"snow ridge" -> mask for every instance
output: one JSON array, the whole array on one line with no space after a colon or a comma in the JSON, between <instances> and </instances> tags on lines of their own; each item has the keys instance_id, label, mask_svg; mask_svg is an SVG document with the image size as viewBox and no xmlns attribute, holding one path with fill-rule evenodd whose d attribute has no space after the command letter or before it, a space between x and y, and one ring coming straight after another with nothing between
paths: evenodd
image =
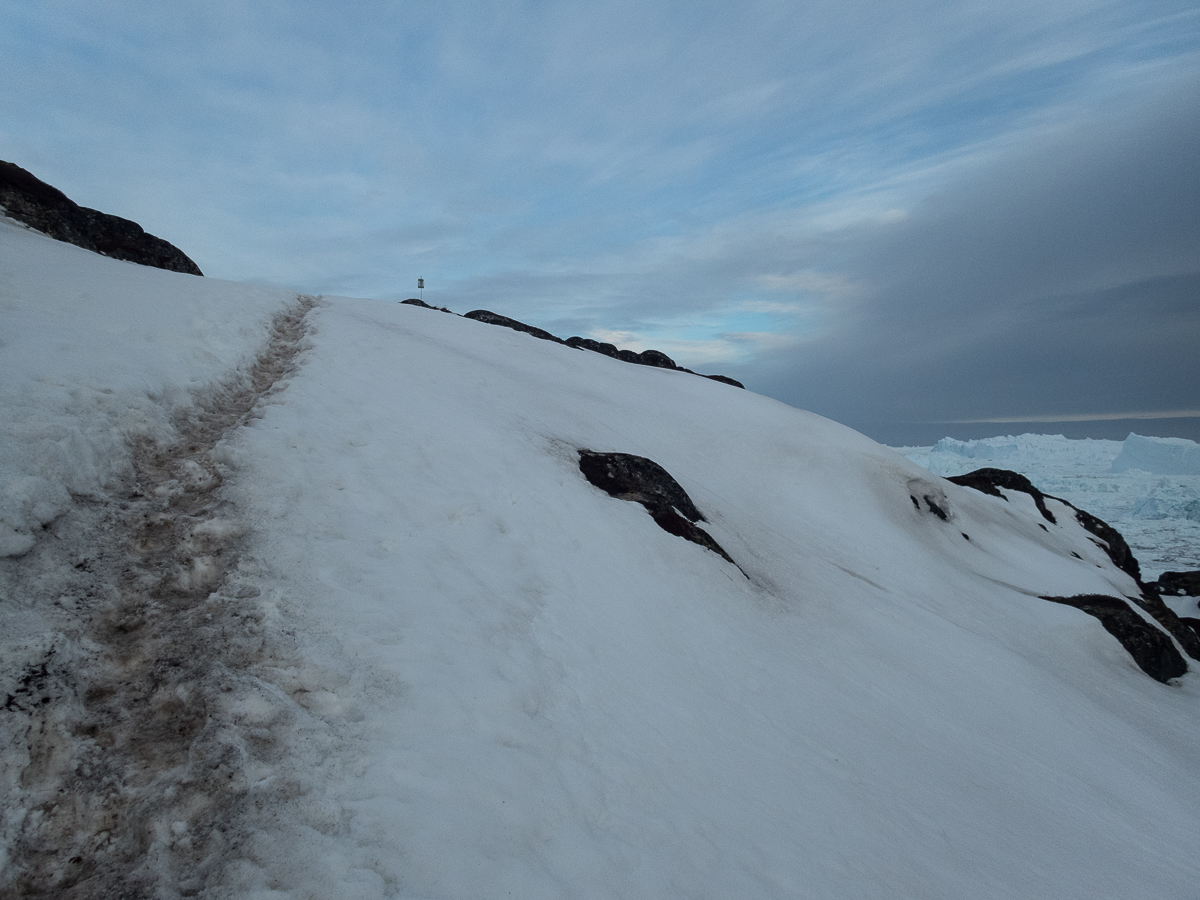
<instances>
[{"instance_id":1,"label":"snow ridge","mask_svg":"<svg viewBox=\"0 0 1200 900\"><path fill-rule=\"evenodd\" d=\"M0 717L3 819L0 823L0 891L67 898L188 896L213 883L240 840L240 822L262 792L263 768L282 756L281 731L269 727L292 701L249 671L271 641L268 600L238 566L243 527L221 490L223 478L211 451L271 393L282 389L304 344L307 314L318 300L303 296L275 318L267 345L249 372L232 379L176 423L178 439L165 447L144 438L133 447L134 475L98 499L79 499L16 571L14 595L51 612L54 629L9 656L6 699Z\"/></svg>"}]
</instances>

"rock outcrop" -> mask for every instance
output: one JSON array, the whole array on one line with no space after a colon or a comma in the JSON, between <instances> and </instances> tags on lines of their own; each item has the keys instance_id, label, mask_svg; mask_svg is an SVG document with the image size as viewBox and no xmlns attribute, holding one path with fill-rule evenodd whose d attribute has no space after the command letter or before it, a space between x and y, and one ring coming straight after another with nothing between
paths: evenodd
<instances>
[{"instance_id":1,"label":"rock outcrop","mask_svg":"<svg viewBox=\"0 0 1200 900\"><path fill-rule=\"evenodd\" d=\"M985 468L947 480L1007 500L999 488L1031 494L1042 516L1052 523L1057 523L1053 513L1046 507L1045 500L1052 499L1073 510L1077 522L1093 536L1093 542L1108 555L1113 564L1130 576L1139 588L1139 596L1128 598L1146 612L1176 640L1190 658L1200 661L1200 630L1189 620L1181 618L1161 600L1159 583L1142 583L1139 563L1122 535L1106 522L1060 498L1044 494L1018 473L1003 469ZM1074 603L1068 603L1100 618L1110 632L1117 636L1113 628L1125 620L1109 607L1089 601L1089 609ZM1056 602L1068 602L1063 598L1047 598ZM1152 674L1139 659L1142 668ZM1138 652L1147 653L1152 652L1144 649ZM1130 608L1129 614L1137 616Z\"/></svg>"},{"instance_id":2,"label":"rock outcrop","mask_svg":"<svg viewBox=\"0 0 1200 900\"><path fill-rule=\"evenodd\" d=\"M1161 574L1157 581L1153 584L1161 594L1172 596L1187 596L1200 597L1200 571L1179 572L1169 571Z\"/></svg>"},{"instance_id":3,"label":"rock outcrop","mask_svg":"<svg viewBox=\"0 0 1200 900\"><path fill-rule=\"evenodd\" d=\"M641 365L669 369L680 369L671 358L662 352L650 349L637 354L635 360L631 360Z\"/></svg>"},{"instance_id":4,"label":"rock outcrop","mask_svg":"<svg viewBox=\"0 0 1200 900\"><path fill-rule=\"evenodd\" d=\"M631 350L617 348L611 344L575 336L564 340L544 330L492 312L480 309L466 313L463 317L490 324L497 325L525 333L541 339L564 344L573 348L593 351L629 363L679 371L695 375L700 374L679 366L664 353L654 350L646 350L639 353ZM744 388L743 384L727 376L715 375L704 375L704 377L740 388ZM401 302L428 307L420 301L407 300Z\"/></svg>"},{"instance_id":5,"label":"rock outcrop","mask_svg":"<svg viewBox=\"0 0 1200 900\"><path fill-rule=\"evenodd\" d=\"M569 347L588 350L630 363L677 370L692 374L699 374L678 365L667 355L655 350L647 350L639 353L629 350L619 350L613 344L580 337L574 335L564 341ZM704 375L704 377L740 388L745 388L741 382L723 375Z\"/></svg>"},{"instance_id":6,"label":"rock outcrop","mask_svg":"<svg viewBox=\"0 0 1200 900\"><path fill-rule=\"evenodd\" d=\"M1048 498L1053 499L1072 509L1079 524L1098 539L1096 543L1103 548L1114 564L1128 574L1141 585L1139 564L1128 544L1119 532L1097 517L1060 498L1044 494L1024 476L1012 471L992 468L983 468L963 475L950 477L950 481L1005 499L999 488L1027 493L1033 498L1038 509L1046 520L1053 524L1057 521L1044 502Z\"/></svg>"},{"instance_id":7,"label":"rock outcrop","mask_svg":"<svg viewBox=\"0 0 1200 900\"><path fill-rule=\"evenodd\" d=\"M577 336L573 336L565 340L566 345L573 348L589 350L595 352L614 358L620 358L618 349L613 344L605 342L601 342Z\"/></svg>"},{"instance_id":8,"label":"rock outcrop","mask_svg":"<svg viewBox=\"0 0 1200 900\"><path fill-rule=\"evenodd\" d=\"M561 339L546 331L489 311L480 309L466 313L463 317L490 324L505 327L531 335L537 338L559 343L567 343Z\"/></svg>"},{"instance_id":9,"label":"rock outcrop","mask_svg":"<svg viewBox=\"0 0 1200 900\"><path fill-rule=\"evenodd\" d=\"M1143 619L1122 599L1104 595L1078 595L1071 597L1059 597L1045 596L1040 599L1077 608L1097 618L1106 630L1118 640L1144 672L1159 681L1164 683L1189 671L1185 660L1168 637Z\"/></svg>"},{"instance_id":10,"label":"rock outcrop","mask_svg":"<svg viewBox=\"0 0 1200 900\"><path fill-rule=\"evenodd\" d=\"M732 564L737 565L723 548L706 532L695 524L706 520L686 492L662 466L650 459L630 454L580 450L580 470L590 483L616 498L636 502L644 506L658 525L670 534L684 538L716 553Z\"/></svg>"},{"instance_id":11,"label":"rock outcrop","mask_svg":"<svg viewBox=\"0 0 1200 900\"><path fill-rule=\"evenodd\" d=\"M166 241L146 232L135 222L77 205L57 189L43 182L24 169L10 162L0 161L0 202L5 214L51 237L113 258L159 268L198 276L203 274L197 265L180 250Z\"/></svg>"},{"instance_id":12,"label":"rock outcrop","mask_svg":"<svg viewBox=\"0 0 1200 900\"><path fill-rule=\"evenodd\" d=\"M445 307L434 307L418 298L409 298L400 302L404 305L412 305L427 309L435 310L455 315L452 311Z\"/></svg>"},{"instance_id":13,"label":"rock outcrop","mask_svg":"<svg viewBox=\"0 0 1200 900\"><path fill-rule=\"evenodd\" d=\"M1044 518L1052 524L1056 524L1056 519L1046 506L1044 494L1039 490L1024 476L1012 471L993 468L984 468L959 476L953 476L947 479L953 483L972 488L981 492L1007 500L999 489L1002 488L1027 493L1033 498L1036 506Z\"/></svg>"},{"instance_id":14,"label":"rock outcrop","mask_svg":"<svg viewBox=\"0 0 1200 900\"><path fill-rule=\"evenodd\" d=\"M704 375L703 377L739 388L744 389L744 384L730 377L722 375Z\"/></svg>"}]
</instances>

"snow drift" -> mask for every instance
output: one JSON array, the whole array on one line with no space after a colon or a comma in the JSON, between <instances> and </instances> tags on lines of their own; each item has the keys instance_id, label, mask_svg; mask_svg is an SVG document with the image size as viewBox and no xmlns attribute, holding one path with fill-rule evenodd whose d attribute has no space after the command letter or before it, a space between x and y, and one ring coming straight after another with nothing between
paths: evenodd
<instances>
[{"instance_id":1,"label":"snow drift","mask_svg":"<svg viewBox=\"0 0 1200 900\"><path fill-rule=\"evenodd\" d=\"M280 320L299 309L294 295L117 264L0 224L6 555L2 573L3 815L0 885L32 894L91 897L115 882L142 896L895 898L1193 896L1200 867L1191 848L1200 820L1200 720L1195 669L1165 684L1149 678L1094 614L1042 598L1072 598L1106 611L1111 597L1177 653L1179 644L1136 602L1141 588L1064 503L1001 487L996 496L949 482L843 426L740 389L672 370L643 367L416 306L326 297L305 315L288 364L249 413L231 418L192 452L189 427L251 389ZM650 459L693 504L609 494L580 472L581 451ZM112 672L127 672L147 723L186 722L184 737L146 731L111 698ZM672 510L702 528L727 557L659 526ZM149 479L139 453L181 449ZM177 536L145 549L156 521ZM188 484L209 492L193 506Z\"/></svg>"}]
</instances>

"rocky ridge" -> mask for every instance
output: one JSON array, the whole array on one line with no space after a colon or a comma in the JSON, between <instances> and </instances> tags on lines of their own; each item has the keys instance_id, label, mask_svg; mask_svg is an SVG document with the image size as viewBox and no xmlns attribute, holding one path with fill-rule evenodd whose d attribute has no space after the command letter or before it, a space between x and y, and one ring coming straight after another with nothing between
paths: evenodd
<instances>
[{"instance_id":1,"label":"rocky ridge","mask_svg":"<svg viewBox=\"0 0 1200 900\"><path fill-rule=\"evenodd\" d=\"M667 355L659 351L651 349L639 353L628 349L619 349L613 344L576 336L562 339L544 330L488 310L480 309L465 313L462 317L485 323L513 329L540 339L566 345L575 349L589 350L622 361L645 366L681 371L744 389L744 384L725 375L703 375L678 365ZM451 313L446 307L433 307L416 298L409 298L400 303Z\"/></svg>"},{"instance_id":2,"label":"rocky ridge","mask_svg":"<svg viewBox=\"0 0 1200 900\"><path fill-rule=\"evenodd\" d=\"M1144 671L1163 683L1188 671L1186 661L1166 635L1170 635L1189 657L1200 662L1200 621L1179 616L1162 601L1163 583L1142 581L1139 564L1128 544L1117 530L1097 517L1060 498L1044 494L1024 476L1012 471L993 468L984 468L947 480L1008 501L1001 489L1030 494L1042 516L1052 524L1057 524L1054 514L1046 507L1045 499L1053 499L1074 511L1076 520L1117 567L1132 577L1140 591L1138 595L1125 598L1097 595L1080 595L1072 597L1042 596L1045 600L1075 607L1097 618L1109 633L1116 637ZM1155 629L1129 606L1131 601L1161 626L1165 634ZM1174 594L1177 583L1167 580Z\"/></svg>"},{"instance_id":3,"label":"rocky ridge","mask_svg":"<svg viewBox=\"0 0 1200 900\"><path fill-rule=\"evenodd\" d=\"M147 232L135 222L78 205L61 192L15 164L0 159L0 210L9 217L51 237L109 257L172 271L200 276L203 274L197 265L173 244Z\"/></svg>"}]
</instances>

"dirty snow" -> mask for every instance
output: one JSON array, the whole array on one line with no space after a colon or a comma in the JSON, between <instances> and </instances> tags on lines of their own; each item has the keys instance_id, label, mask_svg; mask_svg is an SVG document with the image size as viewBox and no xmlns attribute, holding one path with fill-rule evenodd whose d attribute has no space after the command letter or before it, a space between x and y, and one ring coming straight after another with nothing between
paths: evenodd
<instances>
[{"instance_id":1,"label":"dirty snow","mask_svg":"<svg viewBox=\"0 0 1200 900\"><path fill-rule=\"evenodd\" d=\"M1200 868L1191 847L1200 822L1200 692L1193 672L1166 686L1149 679L1093 618L1037 595L1132 594L1137 588L1065 513L1049 527L1022 494L1000 499L959 487L843 426L751 393L674 371L637 367L440 312L380 302L326 297L305 313L294 295L117 264L4 225L0 232L5 491L12 539L0 564L0 674L13 701L1 712L2 886L85 898L125 871L148 896L327 897L1091 898L1097 896L1192 897ZM742 569L659 528L641 507L595 490L577 471L579 448L648 455L674 476L707 518L706 528ZM204 430L228 403L250 401L249 411ZM912 501L927 496L949 514L946 522ZM264 388L254 373L280 358Z\"/></svg>"}]
</instances>

